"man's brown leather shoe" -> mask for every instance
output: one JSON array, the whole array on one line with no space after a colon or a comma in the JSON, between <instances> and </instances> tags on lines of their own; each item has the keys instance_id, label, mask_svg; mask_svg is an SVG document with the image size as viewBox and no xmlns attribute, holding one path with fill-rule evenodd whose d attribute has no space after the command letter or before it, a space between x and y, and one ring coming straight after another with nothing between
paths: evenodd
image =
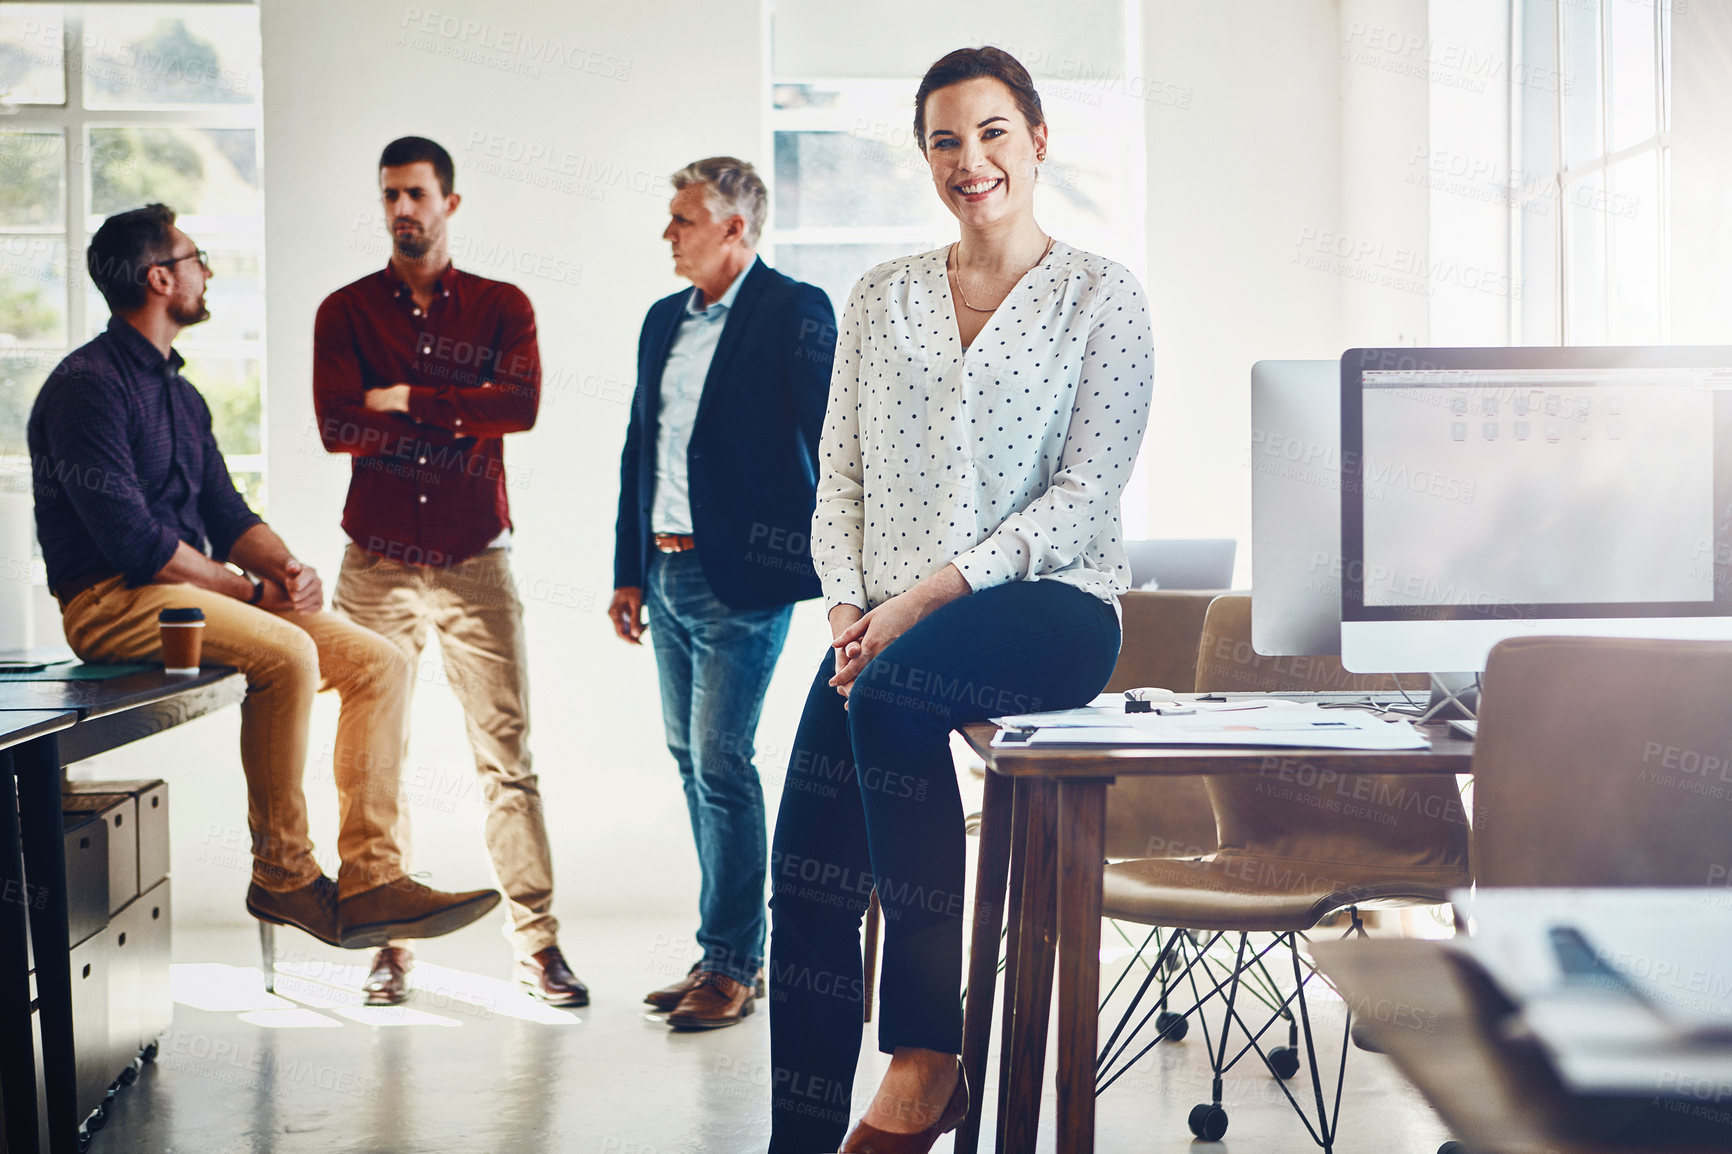
<instances>
[{"instance_id":1,"label":"man's brown leather shoe","mask_svg":"<svg viewBox=\"0 0 1732 1154\"><path fill-rule=\"evenodd\" d=\"M666 1020L675 1030L706 1030L734 1025L754 1011L754 986L738 982L715 971L702 971L695 976L693 988L687 992Z\"/></svg>"},{"instance_id":2,"label":"man's brown leather shoe","mask_svg":"<svg viewBox=\"0 0 1732 1154\"><path fill-rule=\"evenodd\" d=\"M559 947L554 945L537 952L527 959L519 958L516 965L516 971L519 982L528 988L531 994L549 1005L563 1007L585 1006L589 1004L589 991L570 969Z\"/></svg>"},{"instance_id":3,"label":"man's brown leather shoe","mask_svg":"<svg viewBox=\"0 0 1732 1154\"><path fill-rule=\"evenodd\" d=\"M413 953L405 947L384 946L375 954L369 976L362 988L365 995L365 1004L369 1006L395 1006L407 1001L411 988L407 976L413 965Z\"/></svg>"},{"instance_id":4,"label":"man's brown leather shoe","mask_svg":"<svg viewBox=\"0 0 1732 1154\"><path fill-rule=\"evenodd\" d=\"M644 997L643 1001L658 1011L667 1012L674 1010L687 993L697 984L697 979L702 962L693 964L685 977L670 985L654 991ZM760 969L756 978L753 997L760 1000L766 996L766 989L764 971Z\"/></svg>"},{"instance_id":5,"label":"man's brown leather shoe","mask_svg":"<svg viewBox=\"0 0 1732 1154\"><path fill-rule=\"evenodd\" d=\"M343 944L341 940L337 883L322 875L306 885L286 892L274 892L264 889L255 881L250 884L245 902L246 909L256 919L273 924L298 928L328 945L337 946Z\"/></svg>"},{"instance_id":6,"label":"man's brown leather shoe","mask_svg":"<svg viewBox=\"0 0 1732 1154\"><path fill-rule=\"evenodd\" d=\"M501 896L492 889L453 893L434 890L406 876L364 892L340 899L338 908L343 948L373 948L385 946L391 939L413 939L437 937L470 924L497 906Z\"/></svg>"}]
</instances>

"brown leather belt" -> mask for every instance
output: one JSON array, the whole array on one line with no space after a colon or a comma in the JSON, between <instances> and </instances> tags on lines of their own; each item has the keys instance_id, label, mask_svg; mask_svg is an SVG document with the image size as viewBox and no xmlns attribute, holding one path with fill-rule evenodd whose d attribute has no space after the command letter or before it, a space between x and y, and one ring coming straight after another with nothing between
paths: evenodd
<instances>
[{"instance_id":1,"label":"brown leather belt","mask_svg":"<svg viewBox=\"0 0 1732 1154\"><path fill-rule=\"evenodd\" d=\"M653 535L653 544L658 551L665 553L674 553L692 550L696 548L695 536L657 533Z\"/></svg>"},{"instance_id":2,"label":"brown leather belt","mask_svg":"<svg viewBox=\"0 0 1732 1154\"><path fill-rule=\"evenodd\" d=\"M77 596L98 584L117 576L117 574L96 572L85 574L67 581L54 593L63 611Z\"/></svg>"}]
</instances>

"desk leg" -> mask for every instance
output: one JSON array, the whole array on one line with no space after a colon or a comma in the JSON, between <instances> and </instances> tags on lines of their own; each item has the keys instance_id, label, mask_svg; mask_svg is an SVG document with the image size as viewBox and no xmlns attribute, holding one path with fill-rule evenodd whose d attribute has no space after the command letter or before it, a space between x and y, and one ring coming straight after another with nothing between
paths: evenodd
<instances>
[{"instance_id":1,"label":"desk leg","mask_svg":"<svg viewBox=\"0 0 1732 1154\"><path fill-rule=\"evenodd\" d=\"M1029 819L1029 783L1027 779L1012 779L1012 790L1009 877L1007 893L1007 924L1004 980L1005 1000L1001 1015L1001 1049L996 1118L995 1150L1000 1154L1004 1151L1003 1137L1005 1120L1008 1112L1016 1018L1016 993L1018 981L1027 832Z\"/></svg>"},{"instance_id":2,"label":"desk leg","mask_svg":"<svg viewBox=\"0 0 1732 1154\"><path fill-rule=\"evenodd\" d=\"M30 912L31 931L34 944L47 1106L50 1154L74 1154L77 1147L77 1098L63 830L61 807L61 771L56 737L50 735L27 742L13 751L18 790L25 870L34 894L41 894L41 902L32 901Z\"/></svg>"},{"instance_id":3,"label":"desk leg","mask_svg":"<svg viewBox=\"0 0 1732 1154\"><path fill-rule=\"evenodd\" d=\"M32 891L25 884L16 795L16 780L10 753L0 753L0 1093L3 1097L6 1124L4 1149L35 1153L39 1148L38 1112L29 989L27 909Z\"/></svg>"},{"instance_id":4,"label":"desk leg","mask_svg":"<svg viewBox=\"0 0 1732 1154\"><path fill-rule=\"evenodd\" d=\"M976 893L971 940L968 985L964 1013L962 1061L971 1091L969 1111L954 1138L954 1154L976 1154L983 1107L983 1093L996 988L999 938L1004 919L1004 906L1011 837L1013 780L988 771L979 832Z\"/></svg>"},{"instance_id":5,"label":"desk leg","mask_svg":"<svg viewBox=\"0 0 1732 1154\"><path fill-rule=\"evenodd\" d=\"M1049 780L1032 780L1026 784L1028 818L1025 837L1019 852L1023 859L1021 914L1018 934L1012 1033L1005 1041L1001 1080L1009 1083L1008 1095L1002 1095L999 1154L1015 1154L1035 1150L1051 1002L1056 937L1057 863L1052 852L1057 824L1057 787Z\"/></svg>"},{"instance_id":6,"label":"desk leg","mask_svg":"<svg viewBox=\"0 0 1732 1154\"><path fill-rule=\"evenodd\" d=\"M1059 1020L1057 1096L1059 1154L1092 1154L1094 1142L1096 1049L1098 1028L1099 967L1103 874L1104 836L1107 780L1063 780L1059 785Z\"/></svg>"}]
</instances>

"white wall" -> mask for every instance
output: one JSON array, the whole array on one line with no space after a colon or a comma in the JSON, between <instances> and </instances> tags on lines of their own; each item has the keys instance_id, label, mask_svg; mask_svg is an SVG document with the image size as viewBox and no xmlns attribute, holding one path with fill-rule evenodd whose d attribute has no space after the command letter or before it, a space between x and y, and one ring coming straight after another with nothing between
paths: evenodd
<instances>
[{"instance_id":1,"label":"white wall","mask_svg":"<svg viewBox=\"0 0 1732 1154\"><path fill-rule=\"evenodd\" d=\"M1258 358L1339 356L1343 329L1341 279L1331 267L1307 268L1304 260L1328 261L1316 248L1342 231L1340 39L1334 3L1255 0L1227 5L1188 0L1147 0L1144 19L1145 67L1152 78L1190 93L1184 106L1151 103L1147 112L1149 279L1157 365L1156 402L1146 450L1152 537L1235 536L1240 542L1239 586L1249 585L1249 369Z\"/></svg>"}]
</instances>

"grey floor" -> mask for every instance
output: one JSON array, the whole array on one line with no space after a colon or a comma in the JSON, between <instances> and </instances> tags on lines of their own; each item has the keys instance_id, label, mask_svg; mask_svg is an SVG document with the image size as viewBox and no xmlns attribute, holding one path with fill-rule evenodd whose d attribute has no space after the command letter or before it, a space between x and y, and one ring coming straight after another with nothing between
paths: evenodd
<instances>
[{"instance_id":1,"label":"grey floor","mask_svg":"<svg viewBox=\"0 0 1732 1154\"><path fill-rule=\"evenodd\" d=\"M177 931L176 1020L156 1063L116 1098L94 1154L169 1152L295 1154L510 1151L514 1154L679 1154L762 1151L766 1143L769 1082L767 1016L760 1012L737 1027L707 1034L675 1034L643 1013L642 994L686 969L690 929L672 920L617 920L566 928L567 953L595 994L592 1006L574 1013L543 1008L506 982L507 949L494 926L477 926L427 946L420 955L417 993L405 1008L372 1010L359 1005L360 954L328 949L298 934L278 931L282 962L276 998L262 992L254 933L243 929ZM1226 1079L1229 1134L1218 1145L1195 1142L1185 1126L1188 1109L1208 1096L1209 1072L1196 1031L1183 1044L1158 1046L1099 1100L1099 1150L1106 1154L1290 1152L1316 1149L1267 1072L1247 1061ZM1345 1154L1430 1154L1446 1136L1437 1118L1381 1057L1355 1049L1350 1052L1337 1150ZM1327 1001L1319 1007L1326 1057L1339 1056L1341 1006ZM882 1062L867 1035L856 1097L858 1105L875 1085ZM1054 1149L1050 1087L1039 1151ZM1303 1071L1291 1084L1297 1093L1310 1087Z\"/></svg>"}]
</instances>

